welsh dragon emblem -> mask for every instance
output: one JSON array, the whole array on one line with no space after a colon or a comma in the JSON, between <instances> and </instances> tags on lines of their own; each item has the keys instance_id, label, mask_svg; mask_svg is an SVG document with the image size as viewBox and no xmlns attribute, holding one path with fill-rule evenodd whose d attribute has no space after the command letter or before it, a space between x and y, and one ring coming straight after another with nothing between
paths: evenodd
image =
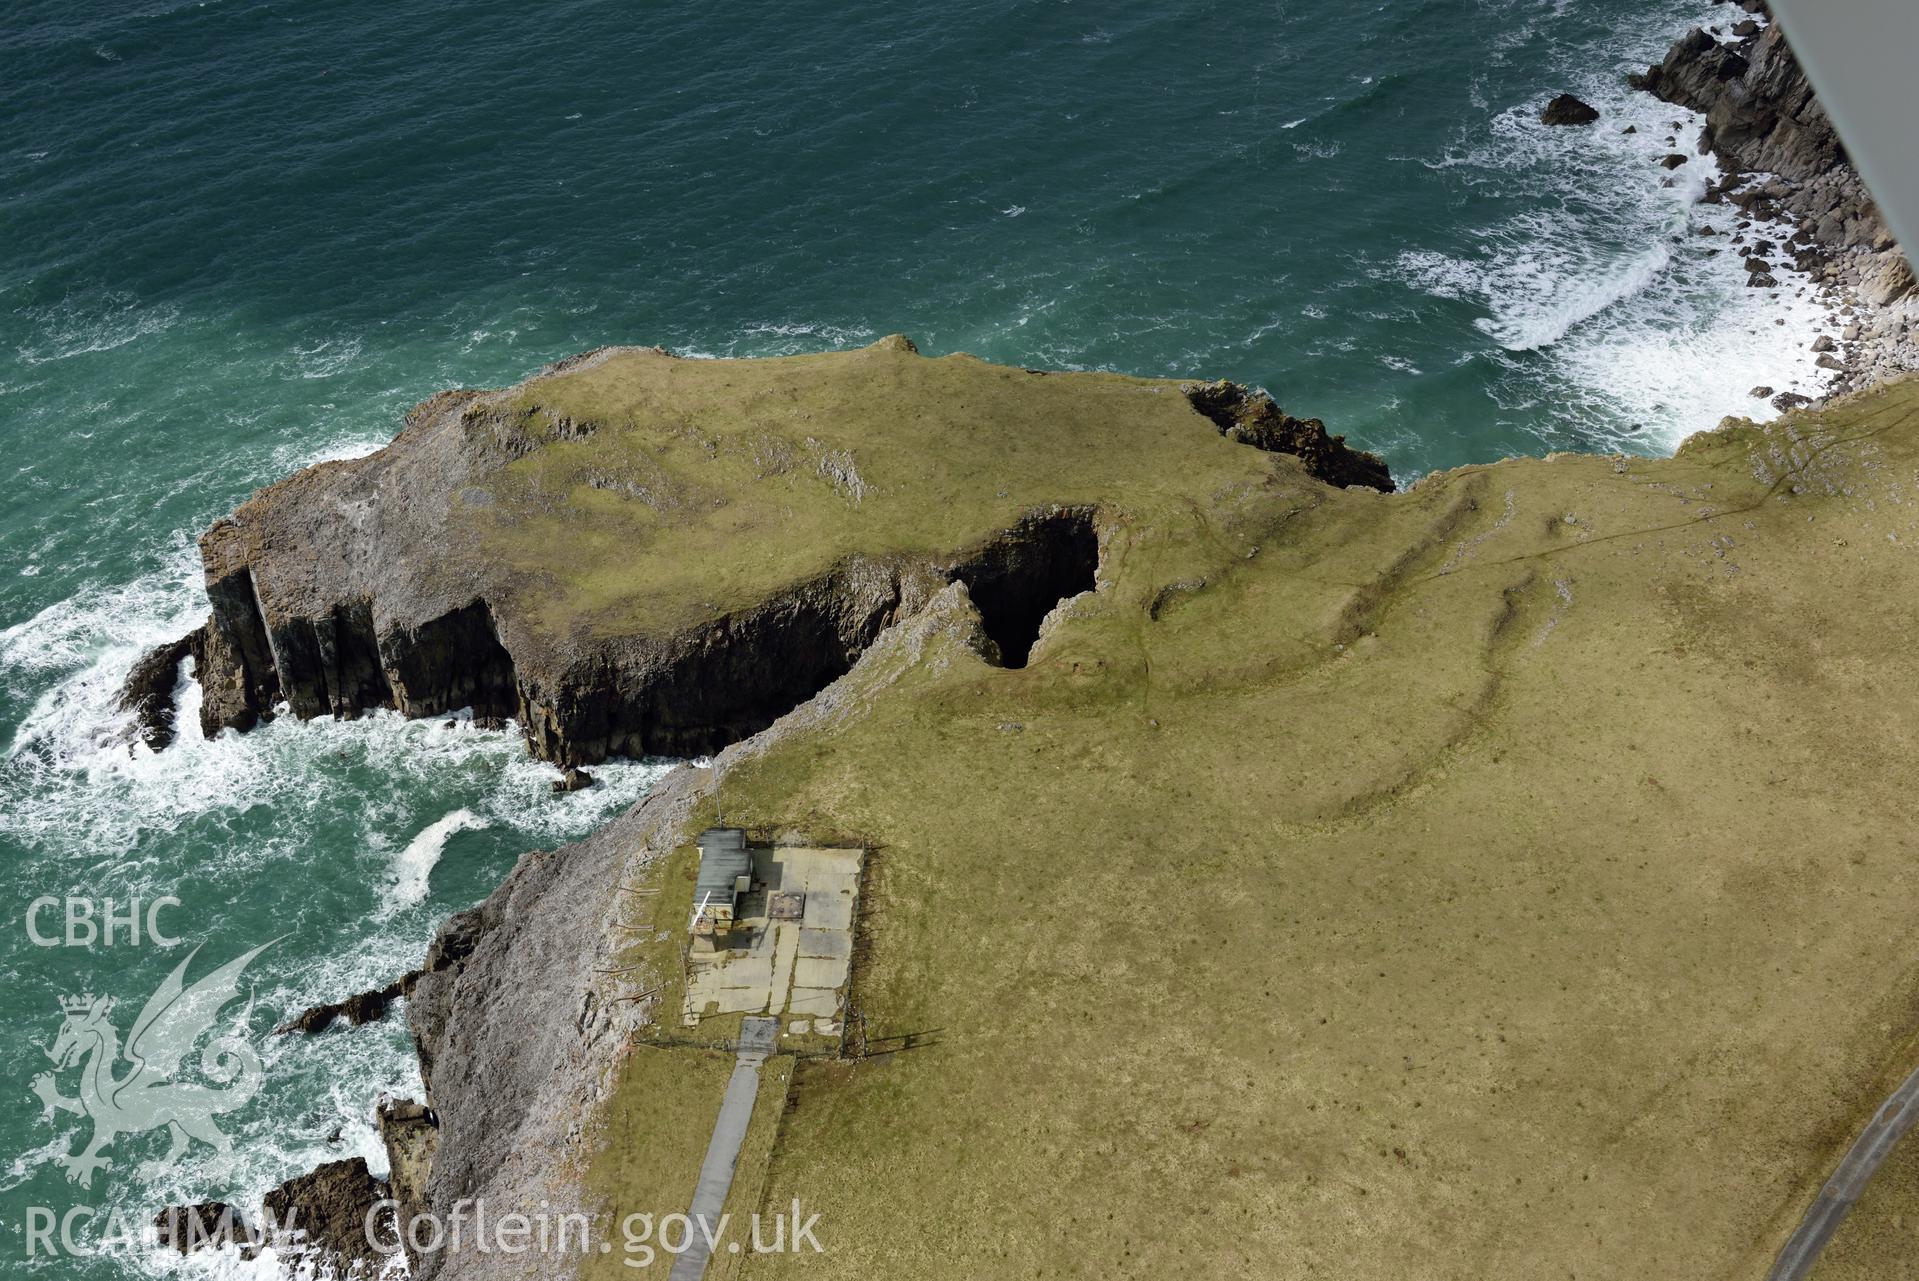
<instances>
[{"instance_id":1,"label":"welsh dragon emblem","mask_svg":"<svg viewBox=\"0 0 1919 1281\"><path fill-rule=\"evenodd\" d=\"M94 1131L84 1150L58 1158L69 1180L91 1188L94 1172L113 1163L101 1154L118 1137L166 1127L172 1146L154 1167L172 1164L195 1139L226 1152L232 1141L214 1124L214 1116L239 1109L258 1093L264 1073L258 1053L237 1034L212 1039L200 1055L200 1070L216 1084L174 1080L188 1051L212 1028L222 1009L239 997L239 975L269 943L251 950L187 987L183 976L199 948L189 953L150 996L130 1028L124 1050L110 1018L114 1001L89 994L61 1001L65 1019L48 1056L57 1067L36 1077L31 1088L44 1104L43 1118L50 1120L56 1110L88 1116ZM78 1098L60 1095L55 1075L81 1063Z\"/></svg>"}]
</instances>

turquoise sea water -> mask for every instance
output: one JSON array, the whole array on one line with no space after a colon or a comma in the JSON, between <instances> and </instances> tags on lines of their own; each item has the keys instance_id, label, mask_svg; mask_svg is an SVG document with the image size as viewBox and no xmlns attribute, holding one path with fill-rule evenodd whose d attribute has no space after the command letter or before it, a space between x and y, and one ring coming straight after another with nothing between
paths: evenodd
<instances>
[{"instance_id":1,"label":"turquoise sea water","mask_svg":"<svg viewBox=\"0 0 1919 1281\"><path fill-rule=\"evenodd\" d=\"M1798 281L1761 293L1688 233L1704 162L1668 176L1651 162L1696 132L1676 110L1625 93L1620 77L1717 7L1694 0L1455 0L1069 3L968 0L852 7L217 0L187 4L13 0L0 25L0 857L7 883L0 938L0 1276L120 1277L240 1266L127 1251L93 1261L25 1258L27 1208L118 1207L141 1218L177 1198L244 1200L323 1159L378 1154L368 1110L379 1091L418 1088L401 1022L309 1040L264 1039L265 1089L223 1123L236 1145L142 1173L167 1144L159 1132L120 1138L92 1188L72 1187L55 1161L90 1132L64 1112L47 1121L30 1089L73 993L114 995L120 1031L189 946L204 943L195 973L276 938L248 973L253 1030L415 964L438 919L481 898L520 852L577 837L641 794L664 765L615 762L594 791L557 799L512 736L376 716L354 724L290 724L156 755L124 746L111 696L135 656L203 616L193 537L252 489L306 463L376 448L409 405L442 386L507 383L548 360L606 342L659 343L690 355L770 354L865 343L889 332L1015 364L1236 377L1386 453L1399 475L1562 447L1660 452L1727 412L1750 412L1749 386L1811 383L1805 343L1818 312ZM150 900L170 892L181 949L37 947L24 920L40 895ZM1544 130L1537 106L1568 88L1607 112L1591 130Z\"/></svg>"}]
</instances>

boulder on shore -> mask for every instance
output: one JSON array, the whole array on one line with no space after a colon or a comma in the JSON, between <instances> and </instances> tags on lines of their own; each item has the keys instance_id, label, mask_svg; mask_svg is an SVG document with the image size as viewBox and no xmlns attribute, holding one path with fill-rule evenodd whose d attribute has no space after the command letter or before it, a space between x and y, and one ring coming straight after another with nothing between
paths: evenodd
<instances>
[{"instance_id":1,"label":"boulder on shore","mask_svg":"<svg viewBox=\"0 0 1919 1281\"><path fill-rule=\"evenodd\" d=\"M551 791L556 794L572 793L591 787L594 782L593 776L587 771L576 766L567 768L559 779L552 781Z\"/></svg>"}]
</instances>

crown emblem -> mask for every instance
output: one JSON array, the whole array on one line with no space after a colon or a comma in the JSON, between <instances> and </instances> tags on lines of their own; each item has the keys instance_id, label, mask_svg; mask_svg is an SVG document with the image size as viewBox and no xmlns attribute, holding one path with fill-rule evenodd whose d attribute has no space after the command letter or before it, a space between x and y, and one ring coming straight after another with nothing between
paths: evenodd
<instances>
[{"instance_id":1,"label":"crown emblem","mask_svg":"<svg viewBox=\"0 0 1919 1281\"><path fill-rule=\"evenodd\" d=\"M61 1005L64 1012L70 1015L85 1015L93 1010L96 1000L94 995L89 992L75 997L62 998ZM111 1007L111 1001L106 1001L102 1007L102 1014Z\"/></svg>"}]
</instances>

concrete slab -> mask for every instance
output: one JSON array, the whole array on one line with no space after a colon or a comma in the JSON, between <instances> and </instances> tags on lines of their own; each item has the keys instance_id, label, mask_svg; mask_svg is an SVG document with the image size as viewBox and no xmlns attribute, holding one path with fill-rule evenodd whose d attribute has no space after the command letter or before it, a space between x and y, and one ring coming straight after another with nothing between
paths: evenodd
<instances>
[{"instance_id":1,"label":"concrete slab","mask_svg":"<svg viewBox=\"0 0 1919 1281\"><path fill-rule=\"evenodd\" d=\"M847 983L852 950L852 926L864 851L794 846L754 850L754 874L764 887L742 901L743 914L737 925L733 947L689 960L685 1020L690 1027L709 1012L777 1015L790 1010L809 1031L818 1030L812 1019L831 1020L839 1011L838 991ZM767 919L776 895L795 895L789 904L804 903L799 921Z\"/></svg>"},{"instance_id":2,"label":"concrete slab","mask_svg":"<svg viewBox=\"0 0 1919 1281\"><path fill-rule=\"evenodd\" d=\"M837 989L846 981L848 966L844 961L824 958L799 958L796 962L793 975L793 982L796 987L830 989Z\"/></svg>"},{"instance_id":3,"label":"concrete slab","mask_svg":"<svg viewBox=\"0 0 1919 1281\"><path fill-rule=\"evenodd\" d=\"M803 958L821 958L842 961L850 961L852 941L851 934L845 931L808 928L801 928L797 954Z\"/></svg>"},{"instance_id":4,"label":"concrete slab","mask_svg":"<svg viewBox=\"0 0 1919 1281\"><path fill-rule=\"evenodd\" d=\"M756 1055L762 1060L773 1053L776 1047L779 1024L777 1019L764 1017L743 1019L739 1053L740 1061L748 1061Z\"/></svg>"},{"instance_id":5,"label":"concrete slab","mask_svg":"<svg viewBox=\"0 0 1919 1281\"><path fill-rule=\"evenodd\" d=\"M856 895L858 888L858 874L856 870L843 872L839 871L819 872L808 879L808 892L827 894L837 894Z\"/></svg>"},{"instance_id":6,"label":"concrete slab","mask_svg":"<svg viewBox=\"0 0 1919 1281\"><path fill-rule=\"evenodd\" d=\"M794 988L787 1003L787 1012L791 1014L822 1016L830 1018L837 1014L839 1003L838 993L830 989Z\"/></svg>"},{"instance_id":7,"label":"concrete slab","mask_svg":"<svg viewBox=\"0 0 1919 1281\"><path fill-rule=\"evenodd\" d=\"M826 878L836 876L857 878L864 855L864 850L805 847L783 847L773 851L774 860L780 865L782 877L781 889L797 889L796 880L802 882L808 890L824 885Z\"/></svg>"},{"instance_id":8,"label":"concrete slab","mask_svg":"<svg viewBox=\"0 0 1919 1281\"><path fill-rule=\"evenodd\" d=\"M853 912L853 898L851 894L843 893L825 894L808 892L803 919L804 925L816 929L847 931L851 928Z\"/></svg>"},{"instance_id":9,"label":"concrete slab","mask_svg":"<svg viewBox=\"0 0 1919 1281\"><path fill-rule=\"evenodd\" d=\"M719 970L719 981L723 987L771 986L774 970L774 958L770 951L762 956L748 956L728 961Z\"/></svg>"},{"instance_id":10,"label":"concrete slab","mask_svg":"<svg viewBox=\"0 0 1919 1281\"><path fill-rule=\"evenodd\" d=\"M781 923L776 929L774 971L769 994L775 999L784 995L790 986L798 947L799 927L790 923Z\"/></svg>"}]
</instances>

